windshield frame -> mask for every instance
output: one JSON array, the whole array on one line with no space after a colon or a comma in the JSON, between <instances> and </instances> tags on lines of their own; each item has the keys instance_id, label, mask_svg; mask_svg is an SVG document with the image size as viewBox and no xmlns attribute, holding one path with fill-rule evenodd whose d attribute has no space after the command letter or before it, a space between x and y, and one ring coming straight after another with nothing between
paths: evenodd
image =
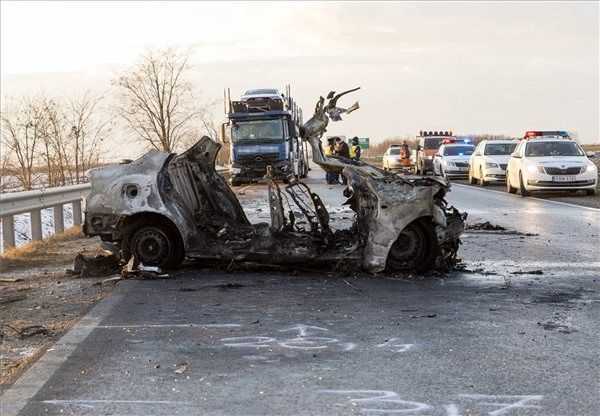
<instances>
[{"instance_id":1,"label":"windshield frame","mask_svg":"<svg viewBox=\"0 0 600 416\"><path fill-rule=\"evenodd\" d=\"M524 156L533 158L538 157L584 157L587 155L585 153L577 143L573 141L559 140L553 141L531 141L526 144L524 151ZM538 155L537 154L533 155L531 153L531 148L536 147L542 145L547 145L550 144L557 144L566 145L573 148L577 154L548 154L548 152Z\"/></svg>"}]
</instances>

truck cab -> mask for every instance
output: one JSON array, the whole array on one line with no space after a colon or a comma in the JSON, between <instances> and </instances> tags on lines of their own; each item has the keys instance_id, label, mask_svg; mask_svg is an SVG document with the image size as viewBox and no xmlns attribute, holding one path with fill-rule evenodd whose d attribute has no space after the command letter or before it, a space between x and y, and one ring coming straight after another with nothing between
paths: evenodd
<instances>
[{"instance_id":1,"label":"truck cab","mask_svg":"<svg viewBox=\"0 0 600 416\"><path fill-rule=\"evenodd\" d=\"M300 119L298 110L291 99L284 100L276 94L262 94L254 98L247 91L240 101L230 101L230 110L227 115L228 121L223 126L223 136L230 139L230 182L234 186L259 180L266 176L269 166L272 178L284 180L292 176L302 178L307 175L308 168L305 145L299 136L299 127Z\"/></svg>"}]
</instances>

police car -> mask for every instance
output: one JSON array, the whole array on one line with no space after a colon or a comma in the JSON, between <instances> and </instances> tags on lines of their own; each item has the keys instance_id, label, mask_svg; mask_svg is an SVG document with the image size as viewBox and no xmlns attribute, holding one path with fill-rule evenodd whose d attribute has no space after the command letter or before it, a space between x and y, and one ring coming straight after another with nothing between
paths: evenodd
<instances>
[{"instance_id":1,"label":"police car","mask_svg":"<svg viewBox=\"0 0 600 416\"><path fill-rule=\"evenodd\" d=\"M451 139L445 139L442 144L434 156L433 163L434 174L448 178L453 177L467 177L469 172L469 161L471 156L474 152L474 147L469 140Z\"/></svg>"},{"instance_id":2,"label":"police car","mask_svg":"<svg viewBox=\"0 0 600 416\"><path fill-rule=\"evenodd\" d=\"M533 191L568 190L585 190L588 195L594 195L598 178L597 166L587 158L583 149L563 131L528 131L525 135L524 139L519 142L508 163L506 178L507 192L514 193L518 190L522 196L527 196Z\"/></svg>"},{"instance_id":3,"label":"police car","mask_svg":"<svg viewBox=\"0 0 600 416\"><path fill-rule=\"evenodd\" d=\"M506 180L506 169L510 158L519 141L513 140L484 140L479 143L470 159L469 174L469 182L472 184L479 183L482 187L491 182L497 182L504 183Z\"/></svg>"}]
</instances>

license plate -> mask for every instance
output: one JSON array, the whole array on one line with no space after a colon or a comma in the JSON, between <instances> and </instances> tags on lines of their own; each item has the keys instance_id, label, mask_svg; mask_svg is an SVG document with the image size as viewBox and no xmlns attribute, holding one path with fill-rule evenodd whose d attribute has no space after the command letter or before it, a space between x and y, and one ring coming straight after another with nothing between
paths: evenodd
<instances>
[{"instance_id":1,"label":"license plate","mask_svg":"<svg viewBox=\"0 0 600 416\"><path fill-rule=\"evenodd\" d=\"M574 176L568 176L563 175L559 176L553 176L552 179L553 182L570 182L574 180Z\"/></svg>"}]
</instances>

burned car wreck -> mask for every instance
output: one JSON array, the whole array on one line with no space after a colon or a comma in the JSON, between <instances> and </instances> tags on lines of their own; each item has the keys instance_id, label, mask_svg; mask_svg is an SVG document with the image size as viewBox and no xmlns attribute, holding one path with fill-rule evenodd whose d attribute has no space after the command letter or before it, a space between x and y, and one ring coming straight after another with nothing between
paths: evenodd
<instances>
[{"instance_id":1,"label":"burned car wreck","mask_svg":"<svg viewBox=\"0 0 600 416\"><path fill-rule=\"evenodd\" d=\"M89 236L100 236L102 240L114 244L124 262L133 257L136 263L165 268L177 267L185 258L209 259L227 262L252 262L267 264L327 267L336 264L348 269L372 272L445 268L454 264L464 226L465 215L446 205L444 197L450 185L441 178L391 174L369 164L336 157L324 157L320 142L329 120L338 121L342 115L358 108L358 103L348 109L336 107L337 100L351 90L337 95L330 93L326 104L323 97L319 98L313 117L302 126L301 135L311 146L314 161L325 169L339 171L347 178L348 184L344 192L346 203L355 213L351 229L333 230L325 203L304 183L292 177L285 186L269 180L269 202L271 222L251 224L226 181L215 169L215 161L220 145L208 137L203 137L187 151L179 155L153 151L130 163L94 169L90 172L91 192L87 199L84 233Z\"/></svg>"}]
</instances>

